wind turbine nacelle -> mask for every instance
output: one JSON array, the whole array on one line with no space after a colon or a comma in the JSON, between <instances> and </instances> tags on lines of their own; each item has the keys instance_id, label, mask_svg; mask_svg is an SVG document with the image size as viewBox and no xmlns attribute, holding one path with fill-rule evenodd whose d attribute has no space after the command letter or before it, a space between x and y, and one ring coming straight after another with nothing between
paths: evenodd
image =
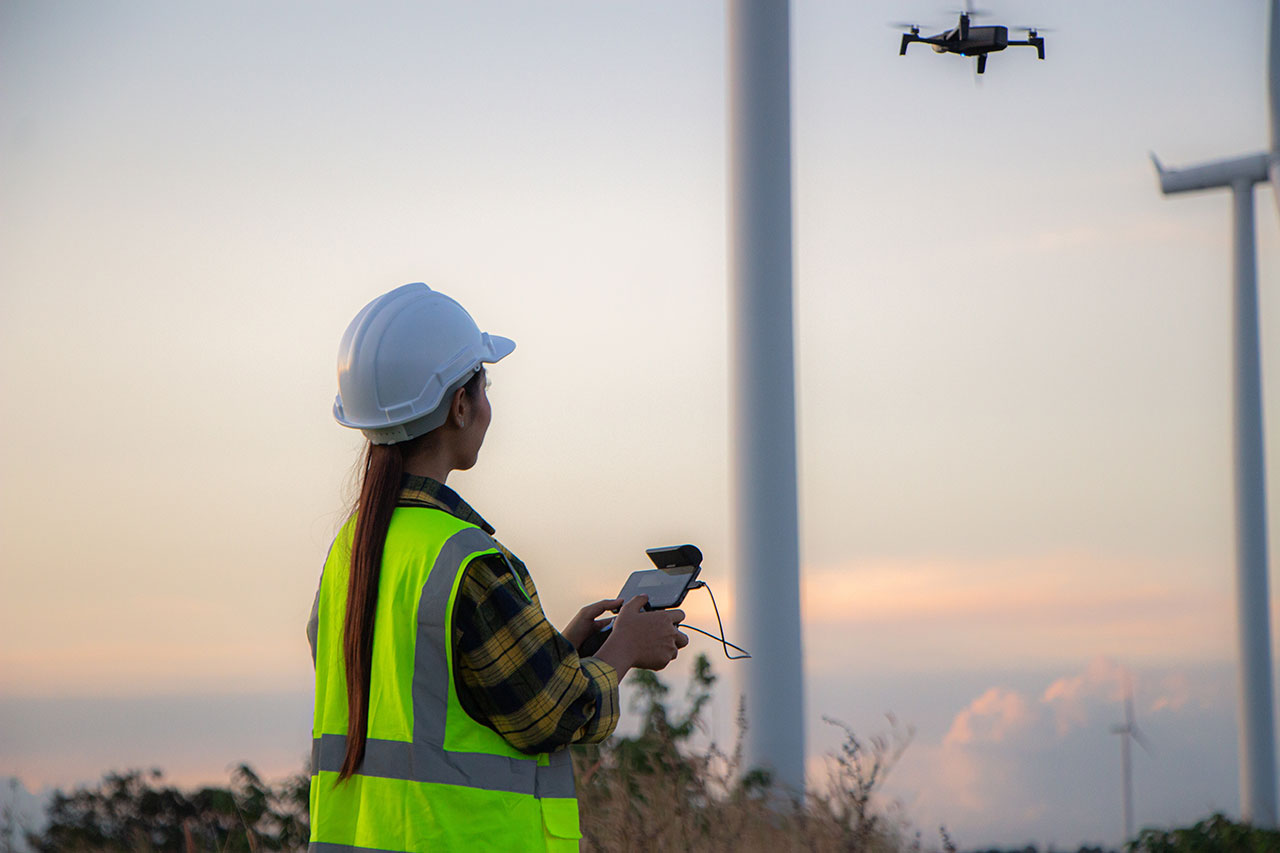
<instances>
[{"instance_id":1,"label":"wind turbine nacelle","mask_svg":"<svg viewBox=\"0 0 1280 853\"><path fill-rule=\"evenodd\" d=\"M1268 168L1271 164L1272 156L1267 154L1258 154L1218 161L1181 169L1165 169L1153 153L1151 158L1158 172L1162 193L1169 194L1234 186L1238 182L1258 183L1268 181Z\"/></svg>"}]
</instances>

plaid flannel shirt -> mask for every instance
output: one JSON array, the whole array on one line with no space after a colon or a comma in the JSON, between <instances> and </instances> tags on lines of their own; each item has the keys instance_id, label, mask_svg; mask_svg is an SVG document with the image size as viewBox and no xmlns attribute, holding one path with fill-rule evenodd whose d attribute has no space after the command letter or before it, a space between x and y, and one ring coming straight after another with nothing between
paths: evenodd
<instances>
[{"instance_id":1,"label":"plaid flannel shirt","mask_svg":"<svg viewBox=\"0 0 1280 853\"><path fill-rule=\"evenodd\" d=\"M619 719L618 680L615 668L595 658L580 658L574 646L549 623L540 605L537 590L523 562L498 542L503 555L485 555L472 560L463 573L453 612L454 682L461 705L476 720L491 727L513 746L526 753L546 752L574 742L601 742L613 732ZM494 529L450 488L429 478L405 475L398 506L438 508L493 535Z\"/></svg>"}]
</instances>

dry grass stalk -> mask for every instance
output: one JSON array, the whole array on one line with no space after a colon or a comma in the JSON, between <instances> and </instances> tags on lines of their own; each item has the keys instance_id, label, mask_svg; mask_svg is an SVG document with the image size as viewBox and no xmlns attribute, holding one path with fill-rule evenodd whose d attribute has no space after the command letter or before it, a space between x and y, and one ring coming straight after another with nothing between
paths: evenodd
<instances>
[{"instance_id":1,"label":"dry grass stalk","mask_svg":"<svg viewBox=\"0 0 1280 853\"><path fill-rule=\"evenodd\" d=\"M740 707L733 752L726 754L715 745L700 751L687 747L715 679L704 657L697 662L690 690L690 711L675 719L665 704L666 687L649 673L637 679L641 703L647 702L641 734L633 738L617 738L599 747L579 748L575 755L583 833L582 851L617 853L632 851L733 851L845 853L892 853L919 848L918 842L907 842L908 827L879 796L882 784L913 735L890 718L890 732L864 743L845 725L828 720L844 729L846 738L839 753L828 757L829 775L826 787L796 802L762 773L743 766L742 744L747 722Z\"/></svg>"}]
</instances>

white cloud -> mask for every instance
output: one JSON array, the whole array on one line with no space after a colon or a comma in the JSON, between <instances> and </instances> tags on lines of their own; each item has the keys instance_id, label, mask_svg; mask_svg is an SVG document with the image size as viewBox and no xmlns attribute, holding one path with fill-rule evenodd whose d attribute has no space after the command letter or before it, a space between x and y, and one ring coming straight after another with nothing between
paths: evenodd
<instances>
[{"instance_id":1,"label":"white cloud","mask_svg":"<svg viewBox=\"0 0 1280 853\"><path fill-rule=\"evenodd\" d=\"M981 695L955 717L949 730L943 740L944 746L958 746L984 742L998 742L1027 728L1035 719L1035 713L1025 697L1017 691L994 686Z\"/></svg>"},{"instance_id":2,"label":"white cloud","mask_svg":"<svg viewBox=\"0 0 1280 853\"><path fill-rule=\"evenodd\" d=\"M1235 808L1233 710L1221 687L1230 678L1225 666L1208 670L1132 671L1114 659L1099 655L1070 672L1033 681L976 688L942 726L920 732L890 784L894 792L911 805L912 818L924 831L944 823L960 845L1063 842L1120 842L1120 746L1110 727L1121 720L1126 679L1132 678L1138 721L1157 750L1135 760L1135 791L1140 823L1170 826L1190 824L1211 811L1206 804L1231 812Z\"/></svg>"},{"instance_id":3,"label":"white cloud","mask_svg":"<svg viewBox=\"0 0 1280 853\"><path fill-rule=\"evenodd\" d=\"M1129 671L1113 660L1100 656L1092 659L1082 673L1057 679L1044 692L1040 700L1052 709L1056 732L1060 736L1067 734L1070 730L1083 726L1088 718L1087 706L1104 699L1112 702L1121 701L1124 696L1124 685L1127 678L1131 678Z\"/></svg>"},{"instance_id":4,"label":"white cloud","mask_svg":"<svg viewBox=\"0 0 1280 853\"><path fill-rule=\"evenodd\" d=\"M1147 704L1148 713L1154 714L1165 711L1179 711L1189 702L1191 694L1191 683L1184 673L1171 673L1160 678L1156 684L1157 696Z\"/></svg>"}]
</instances>

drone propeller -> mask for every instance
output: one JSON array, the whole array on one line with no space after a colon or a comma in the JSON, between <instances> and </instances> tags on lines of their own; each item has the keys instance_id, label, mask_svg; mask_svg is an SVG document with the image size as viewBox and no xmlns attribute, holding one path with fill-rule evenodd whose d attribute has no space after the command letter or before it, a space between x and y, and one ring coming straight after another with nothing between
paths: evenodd
<instances>
[{"instance_id":1,"label":"drone propeller","mask_svg":"<svg viewBox=\"0 0 1280 853\"><path fill-rule=\"evenodd\" d=\"M1008 28L1015 31L1028 33L1032 38L1042 33L1046 33L1055 32L1055 29L1050 27L1024 26L1016 26Z\"/></svg>"},{"instance_id":2,"label":"drone propeller","mask_svg":"<svg viewBox=\"0 0 1280 853\"><path fill-rule=\"evenodd\" d=\"M908 29L918 34L919 30L919 25L912 22L906 22L896 21L885 24L888 26L895 29Z\"/></svg>"}]
</instances>

